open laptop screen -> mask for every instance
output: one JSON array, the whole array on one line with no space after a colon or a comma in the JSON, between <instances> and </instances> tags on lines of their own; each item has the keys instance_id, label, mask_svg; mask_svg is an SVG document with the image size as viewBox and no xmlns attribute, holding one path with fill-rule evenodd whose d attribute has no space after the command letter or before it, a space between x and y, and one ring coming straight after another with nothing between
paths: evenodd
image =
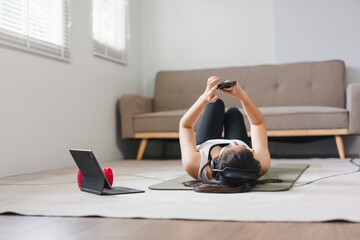
<instances>
[{"instance_id":1,"label":"open laptop screen","mask_svg":"<svg viewBox=\"0 0 360 240\"><path fill-rule=\"evenodd\" d=\"M105 188L109 188L110 189L111 187L102 170L97 160L91 150L81 149L71 149L70 152L74 159L83 176L102 179L105 181Z\"/></svg>"}]
</instances>

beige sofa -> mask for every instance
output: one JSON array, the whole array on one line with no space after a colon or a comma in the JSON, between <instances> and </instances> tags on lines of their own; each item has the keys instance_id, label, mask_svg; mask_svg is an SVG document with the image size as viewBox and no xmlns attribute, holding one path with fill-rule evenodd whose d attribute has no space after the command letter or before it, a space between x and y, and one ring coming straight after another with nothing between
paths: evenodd
<instances>
[{"instance_id":1,"label":"beige sofa","mask_svg":"<svg viewBox=\"0 0 360 240\"><path fill-rule=\"evenodd\" d=\"M128 94L121 97L120 102L120 107L122 138L130 138L141 139L137 159L141 159L149 139L178 139L178 127L180 119L186 111L204 91L208 77L214 74L224 80L237 80L259 108L264 115L269 137L308 136L334 136L340 158L345 158L342 136L350 134L360 134L360 83L350 84L345 90L345 63L339 59L331 61L283 64L198 70L174 71L162 71L157 74L155 82L155 91L154 98L149 98L133 94ZM224 100L226 108L234 106L241 108L240 102L230 97L220 93L220 97ZM249 123L245 117L247 129L249 129Z\"/></svg>"}]
</instances>

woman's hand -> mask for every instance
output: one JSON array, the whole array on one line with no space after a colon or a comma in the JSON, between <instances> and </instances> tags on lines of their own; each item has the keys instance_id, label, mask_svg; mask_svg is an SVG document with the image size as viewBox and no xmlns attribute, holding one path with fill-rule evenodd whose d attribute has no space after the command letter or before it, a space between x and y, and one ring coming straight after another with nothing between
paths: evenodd
<instances>
[{"instance_id":1,"label":"woman's hand","mask_svg":"<svg viewBox=\"0 0 360 240\"><path fill-rule=\"evenodd\" d=\"M218 89L224 93L236 98L240 100L242 100L246 94L246 93L243 89L239 84L238 81L232 88L229 92L229 90L220 89ZM229 81L228 79L227 81Z\"/></svg>"},{"instance_id":2,"label":"woman's hand","mask_svg":"<svg viewBox=\"0 0 360 240\"><path fill-rule=\"evenodd\" d=\"M211 103L216 101L219 97L220 96L215 95L215 92L217 88L217 85L215 83L220 80L217 76L211 76L207 81L207 86L205 91L202 96L207 102L211 102Z\"/></svg>"}]
</instances>

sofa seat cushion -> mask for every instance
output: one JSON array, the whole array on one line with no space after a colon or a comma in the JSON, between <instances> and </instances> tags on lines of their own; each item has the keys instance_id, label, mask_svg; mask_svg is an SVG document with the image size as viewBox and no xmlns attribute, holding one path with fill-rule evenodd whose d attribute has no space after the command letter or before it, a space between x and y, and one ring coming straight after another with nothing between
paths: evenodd
<instances>
[{"instance_id":1,"label":"sofa seat cushion","mask_svg":"<svg viewBox=\"0 0 360 240\"><path fill-rule=\"evenodd\" d=\"M134 121L134 131L137 132L178 132L179 128L179 122L182 116L186 113L186 109L180 110L166 111L141 114L136 115Z\"/></svg>"},{"instance_id":2,"label":"sofa seat cushion","mask_svg":"<svg viewBox=\"0 0 360 240\"><path fill-rule=\"evenodd\" d=\"M268 130L280 130L315 129L329 129L348 128L348 111L343 108L320 106L277 106L273 107L260 107L259 109L262 113L265 119L266 125ZM135 132L177 132L180 120L187 110L180 110L157 112L141 114L136 115L134 121L134 126ZM249 122L245 116L245 125L249 131ZM243 108L239 110L244 114Z\"/></svg>"},{"instance_id":3,"label":"sofa seat cushion","mask_svg":"<svg viewBox=\"0 0 360 240\"><path fill-rule=\"evenodd\" d=\"M265 119L266 125L268 130L284 130L307 129L337 129L348 128L348 113L347 109L334 107L318 106L277 106L275 107L267 107L259 108L263 114Z\"/></svg>"}]
</instances>

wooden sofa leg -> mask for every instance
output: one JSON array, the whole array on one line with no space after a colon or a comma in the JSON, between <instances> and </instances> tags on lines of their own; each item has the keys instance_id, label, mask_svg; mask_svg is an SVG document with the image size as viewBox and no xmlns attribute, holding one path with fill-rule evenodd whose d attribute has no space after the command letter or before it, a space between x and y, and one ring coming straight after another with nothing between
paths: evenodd
<instances>
[{"instance_id":1,"label":"wooden sofa leg","mask_svg":"<svg viewBox=\"0 0 360 240\"><path fill-rule=\"evenodd\" d=\"M137 160L141 160L145 151L148 141L148 139L142 139L140 143L139 150L138 148Z\"/></svg>"},{"instance_id":2,"label":"wooden sofa leg","mask_svg":"<svg viewBox=\"0 0 360 240\"><path fill-rule=\"evenodd\" d=\"M338 135L336 135L335 138L336 143L338 152L340 157L340 159L345 159L345 153L343 141L342 136Z\"/></svg>"}]
</instances>

